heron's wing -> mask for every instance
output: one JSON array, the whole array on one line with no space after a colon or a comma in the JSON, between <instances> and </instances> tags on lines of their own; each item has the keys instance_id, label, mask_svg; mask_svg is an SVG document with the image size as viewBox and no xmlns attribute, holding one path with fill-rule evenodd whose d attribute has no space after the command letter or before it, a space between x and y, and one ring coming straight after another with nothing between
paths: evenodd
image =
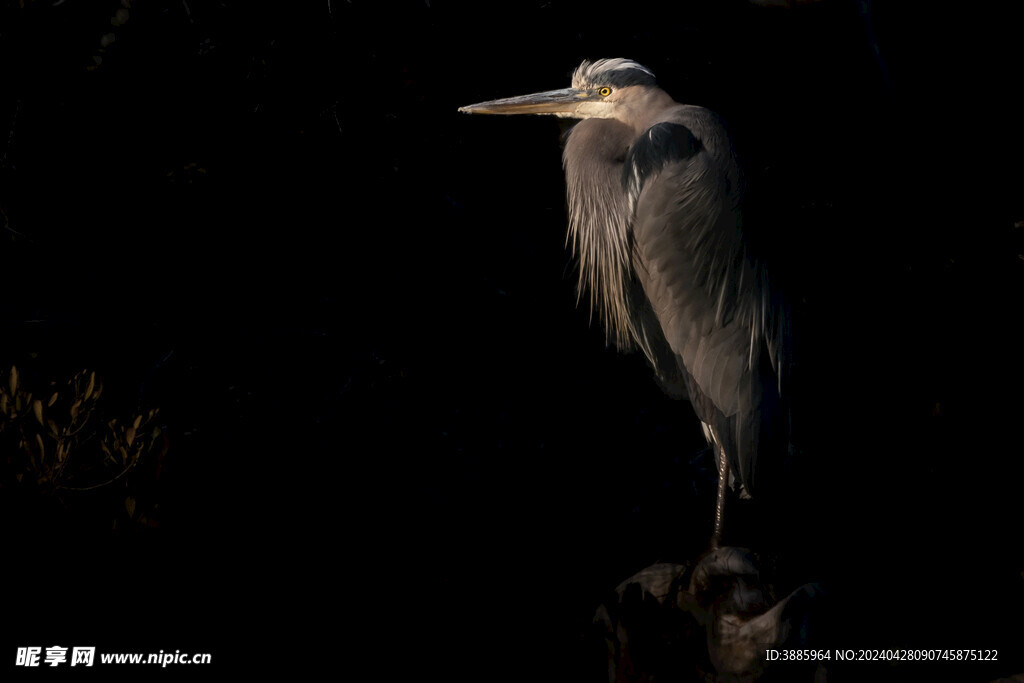
<instances>
[{"instance_id":1,"label":"heron's wing","mask_svg":"<svg viewBox=\"0 0 1024 683\"><path fill-rule=\"evenodd\" d=\"M683 370L674 351L665 341L660 322L640 282L634 279L627 284L626 292L631 313L630 331L637 346L644 352L652 366L655 375L663 390L670 396L677 399L689 399L688 380L684 376Z\"/></svg>"},{"instance_id":2,"label":"heron's wing","mask_svg":"<svg viewBox=\"0 0 1024 683\"><path fill-rule=\"evenodd\" d=\"M633 234L636 272L665 338L681 366L689 395L700 418L709 425L725 448L730 462L748 490L754 493L758 456L763 447L765 418L774 419L778 390L768 329L769 296L765 274L750 258L743 236L735 193L735 176L683 125L665 122L651 129L636 143L627 161L625 182L634 199Z\"/></svg>"}]
</instances>

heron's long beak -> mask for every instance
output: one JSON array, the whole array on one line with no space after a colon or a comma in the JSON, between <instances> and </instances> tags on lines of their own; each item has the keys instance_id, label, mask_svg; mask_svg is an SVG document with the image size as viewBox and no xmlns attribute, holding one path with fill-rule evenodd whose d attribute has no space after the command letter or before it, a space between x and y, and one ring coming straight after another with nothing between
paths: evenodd
<instances>
[{"instance_id":1,"label":"heron's long beak","mask_svg":"<svg viewBox=\"0 0 1024 683\"><path fill-rule=\"evenodd\" d=\"M520 96L489 101L458 108L460 112L474 114L501 114L505 115L522 114L548 114L565 117L573 115L580 103L589 99L591 95L585 91L570 88L543 92Z\"/></svg>"}]
</instances>

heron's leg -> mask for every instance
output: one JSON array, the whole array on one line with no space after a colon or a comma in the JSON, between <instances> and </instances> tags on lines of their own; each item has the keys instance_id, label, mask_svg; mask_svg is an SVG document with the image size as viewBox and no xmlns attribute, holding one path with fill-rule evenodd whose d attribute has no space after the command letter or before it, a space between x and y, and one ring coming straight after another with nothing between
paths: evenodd
<instances>
[{"instance_id":1,"label":"heron's leg","mask_svg":"<svg viewBox=\"0 0 1024 683\"><path fill-rule=\"evenodd\" d=\"M729 477L729 466L725 451L720 445L716 443L718 452L719 462L719 475L713 534L711 542L712 549L717 549L721 546L723 521L726 493Z\"/></svg>"}]
</instances>

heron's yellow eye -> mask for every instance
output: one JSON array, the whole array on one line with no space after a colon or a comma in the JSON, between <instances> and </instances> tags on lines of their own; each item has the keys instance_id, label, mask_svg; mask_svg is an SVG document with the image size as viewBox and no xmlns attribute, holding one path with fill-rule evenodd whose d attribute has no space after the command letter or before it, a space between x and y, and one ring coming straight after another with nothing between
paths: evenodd
<instances>
[{"instance_id":1,"label":"heron's yellow eye","mask_svg":"<svg viewBox=\"0 0 1024 683\"><path fill-rule=\"evenodd\" d=\"M602 97L606 97L611 94L611 88L607 87L602 87L599 91L599 93Z\"/></svg>"}]
</instances>

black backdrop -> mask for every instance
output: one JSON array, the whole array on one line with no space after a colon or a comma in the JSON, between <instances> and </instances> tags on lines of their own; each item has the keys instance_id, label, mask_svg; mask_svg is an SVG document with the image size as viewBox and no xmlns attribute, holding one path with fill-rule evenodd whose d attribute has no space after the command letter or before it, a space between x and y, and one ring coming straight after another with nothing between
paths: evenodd
<instances>
[{"instance_id":1,"label":"black backdrop","mask_svg":"<svg viewBox=\"0 0 1024 683\"><path fill-rule=\"evenodd\" d=\"M576 302L573 265L567 251L558 121L459 116L458 105L563 86L582 57L629 56L652 68L675 99L714 108L729 121L751 178L750 221L797 303L801 459L777 516L751 524L784 551L779 587L819 579L831 592L831 647L1001 647L1001 663L943 668L933 674L979 682L1024 669L1015 655L1024 587L1020 529L1020 309L1024 240L1015 17L958 4L820 2L768 8L740 2L527 3L215 2L68 2L6 3L2 16L3 358L37 383L94 368L118 408L159 407L168 445L150 526L111 528L107 504L83 497L45 498L6 483L3 495L7 556L5 667L18 645L98 645L102 651L209 651L217 671L330 667L343 674L395 678L590 680L595 670L584 635L594 607L619 580L657 560L692 560L708 541L715 473L688 405L663 397L641 359L613 352ZM915 668L877 665L869 675L915 681Z\"/></svg>"}]
</instances>

